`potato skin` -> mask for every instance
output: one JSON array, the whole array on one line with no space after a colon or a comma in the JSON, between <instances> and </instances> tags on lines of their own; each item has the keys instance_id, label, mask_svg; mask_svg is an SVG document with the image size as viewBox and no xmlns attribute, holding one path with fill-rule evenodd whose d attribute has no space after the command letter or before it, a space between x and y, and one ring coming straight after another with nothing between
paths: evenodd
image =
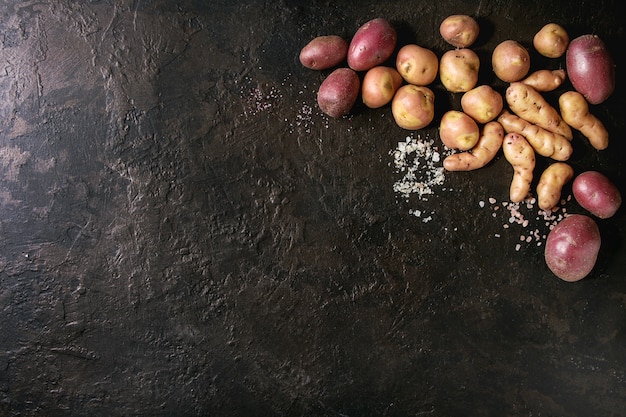
<instances>
[{"instance_id":1,"label":"potato skin","mask_svg":"<svg viewBox=\"0 0 626 417\"><path fill-rule=\"evenodd\" d=\"M495 156L502 146L504 135L504 131L499 122L491 121L484 125L481 136L475 146L470 151L453 153L445 158L443 164L444 168L449 171L468 171L481 168L488 164Z\"/></svg>"},{"instance_id":2,"label":"potato skin","mask_svg":"<svg viewBox=\"0 0 626 417\"><path fill-rule=\"evenodd\" d=\"M600 172L594 171L585 171L577 176L574 180L572 187L573 195L579 205L598 218L605 219L612 217L620 208L622 201L621 195L617 187L610 179Z\"/></svg>"},{"instance_id":3,"label":"potato skin","mask_svg":"<svg viewBox=\"0 0 626 417\"><path fill-rule=\"evenodd\" d=\"M302 65L310 69L321 70L328 69L337 65L346 58L348 49L348 44L346 40L339 36L335 35L319 36L313 39L306 45L302 49L299 55L299 59Z\"/></svg>"},{"instance_id":4,"label":"potato skin","mask_svg":"<svg viewBox=\"0 0 626 417\"><path fill-rule=\"evenodd\" d=\"M560 58L565 52L569 43L569 36L567 32L563 27L556 23L551 22L543 26L535 35L533 39L533 45L538 52L545 57L554 58Z\"/></svg>"},{"instance_id":5,"label":"potato skin","mask_svg":"<svg viewBox=\"0 0 626 417\"><path fill-rule=\"evenodd\" d=\"M461 98L461 106L464 112L470 116L479 123L484 124L495 119L501 112L503 108L503 99L500 93L488 85L482 85L465 92Z\"/></svg>"},{"instance_id":6,"label":"potato skin","mask_svg":"<svg viewBox=\"0 0 626 417\"><path fill-rule=\"evenodd\" d=\"M349 45L347 57L347 62L349 67L356 71L366 71L375 66L380 65L390 57L395 49L397 38L397 32L385 18L376 18L367 22L358 28Z\"/></svg>"},{"instance_id":7,"label":"potato skin","mask_svg":"<svg viewBox=\"0 0 626 417\"><path fill-rule=\"evenodd\" d=\"M550 210L558 205L561 196L562 190L565 184L573 178L574 174L573 168L569 165L563 162L555 162L546 168L540 178L537 187L537 197L538 205L541 210Z\"/></svg>"},{"instance_id":8,"label":"potato skin","mask_svg":"<svg viewBox=\"0 0 626 417\"><path fill-rule=\"evenodd\" d=\"M360 91L360 80L358 74L350 68L339 68L330 73L320 86L317 95L318 105L323 112L329 116L334 118L338 118L349 113L358 98Z\"/></svg>"},{"instance_id":9,"label":"potato skin","mask_svg":"<svg viewBox=\"0 0 626 417\"><path fill-rule=\"evenodd\" d=\"M528 196L533 178L533 171L535 167L536 161L535 153L532 146L528 142L523 135L514 132L510 132L505 135L502 145L502 149L506 160L510 163L513 168L514 172L510 187L509 195L512 202L521 202Z\"/></svg>"},{"instance_id":10,"label":"potato skin","mask_svg":"<svg viewBox=\"0 0 626 417\"><path fill-rule=\"evenodd\" d=\"M370 108L378 108L387 104L391 101L397 90L402 84L403 79L399 72L395 68L384 66L376 66L367 71L362 81L361 92L361 97L364 104Z\"/></svg>"},{"instance_id":11,"label":"potato skin","mask_svg":"<svg viewBox=\"0 0 626 417\"><path fill-rule=\"evenodd\" d=\"M467 48L475 42L479 34L479 26L476 20L470 16L458 14L449 16L442 21L439 28L442 38L451 45L460 48Z\"/></svg>"},{"instance_id":12,"label":"potato skin","mask_svg":"<svg viewBox=\"0 0 626 417\"><path fill-rule=\"evenodd\" d=\"M454 92L467 92L476 86L478 80L478 76L480 65L480 60L477 54L473 50L466 48L446 51L440 59L439 70L440 79L447 91Z\"/></svg>"},{"instance_id":13,"label":"potato skin","mask_svg":"<svg viewBox=\"0 0 626 417\"><path fill-rule=\"evenodd\" d=\"M547 267L559 278L568 282L578 281L589 275L595 265L601 245L601 236L597 224L591 217L581 214L574 214L566 217L562 220L552 229L547 237L544 254Z\"/></svg>"},{"instance_id":14,"label":"potato skin","mask_svg":"<svg viewBox=\"0 0 626 417\"><path fill-rule=\"evenodd\" d=\"M590 144L597 150L603 150L607 148L609 143L609 134L603 123L594 115L590 112L587 100L578 91L567 91L559 96L558 101L561 115L564 121L573 128L578 130L588 139Z\"/></svg>"},{"instance_id":15,"label":"potato skin","mask_svg":"<svg viewBox=\"0 0 626 417\"><path fill-rule=\"evenodd\" d=\"M391 102L392 114L398 126L408 130L417 130L428 126L432 121L434 117L434 104L435 96L432 90L424 86L416 86L411 84L407 84L400 87L396 92Z\"/></svg>"},{"instance_id":16,"label":"potato skin","mask_svg":"<svg viewBox=\"0 0 626 417\"><path fill-rule=\"evenodd\" d=\"M578 37L572 40L569 45L566 52L566 67L569 78L575 90L581 93L590 104L598 104L604 102L613 92L615 88L615 65L612 57L608 49L602 39L596 35L591 34L587 34Z\"/></svg>"},{"instance_id":17,"label":"potato skin","mask_svg":"<svg viewBox=\"0 0 626 417\"><path fill-rule=\"evenodd\" d=\"M507 82L514 82L522 80L528 73L530 69L530 56L528 50L517 41L508 39L503 41L496 46L492 53L492 67L495 74L500 80Z\"/></svg>"},{"instance_id":18,"label":"potato skin","mask_svg":"<svg viewBox=\"0 0 626 417\"><path fill-rule=\"evenodd\" d=\"M396 68L406 82L416 85L425 86L431 84L437 77L439 66L439 60L436 54L431 50L415 44L407 44L400 48L397 54L396 61Z\"/></svg>"},{"instance_id":19,"label":"potato skin","mask_svg":"<svg viewBox=\"0 0 626 417\"><path fill-rule=\"evenodd\" d=\"M440 138L446 147L451 149L466 150L472 149L476 144L480 137L480 129L474 119L463 112L455 110L448 110L442 117L439 130Z\"/></svg>"}]
</instances>

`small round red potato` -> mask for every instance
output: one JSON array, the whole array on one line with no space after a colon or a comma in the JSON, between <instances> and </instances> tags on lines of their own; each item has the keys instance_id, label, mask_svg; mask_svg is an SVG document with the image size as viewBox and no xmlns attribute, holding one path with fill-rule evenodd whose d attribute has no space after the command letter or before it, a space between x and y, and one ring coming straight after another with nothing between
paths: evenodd
<instances>
[{"instance_id":1,"label":"small round red potato","mask_svg":"<svg viewBox=\"0 0 626 417\"><path fill-rule=\"evenodd\" d=\"M339 64L346 58L348 49L348 42L341 37L336 35L319 36L313 39L306 45L302 49L299 55L299 59L302 65L309 69L322 70L330 68Z\"/></svg>"},{"instance_id":2,"label":"small round red potato","mask_svg":"<svg viewBox=\"0 0 626 417\"><path fill-rule=\"evenodd\" d=\"M396 68L406 82L416 85L426 86L432 83L437 77L439 66L439 60L435 53L431 50L415 44L406 44L398 52L396 60Z\"/></svg>"},{"instance_id":3,"label":"small round red potato","mask_svg":"<svg viewBox=\"0 0 626 417\"><path fill-rule=\"evenodd\" d=\"M620 192L616 185L605 175L596 171L585 171L577 176L574 180L572 186L572 191L575 198L579 205L597 217L603 219L610 218L617 212L621 205L622 199Z\"/></svg>"},{"instance_id":4,"label":"small round red potato","mask_svg":"<svg viewBox=\"0 0 626 417\"><path fill-rule=\"evenodd\" d=\"M533 39L533 45L537 52L546 57L553 58L560 58L565 52L569 43L569 37L567 31L560 25L556 23L548 23L541 28L535 35Z\"/></svg>"},{"instance_id":5,"label":"small round red potato","mask_svg":"<svg viewBox=\"0 0 626 417\"><path fill-rule=\"evenodd\" d=\"M464 112L470 116L479 123L484 124L494 119L499 115L503 108L503 98L501 94L489 85L481 85L470 90L463 94L461 98L461 106Z\"/></svg>"},{"instance_id":6,"label":"small round red potato","mask_svg":"<svg viewBox=\"0 0 626 417\"><path fill-rule=\"evenodd\" d=\"M559 278L568 282L578 281L589 275L595 265L601 245L601 237L599 229L596 223L591 217L580 214L574 214L566 217L562 220L552 229L547 237L544 254L546 263L550 270Z\"/></svg>"},{"instance_id":7,"label":"small round red potato","mask_svg":"<svg viewBox=\"0 0 626 417\"><path fill-rule=\"evenodd\" d=\"M444 53L440 60L439 69L440 79L447 91L454 92L466 92L475 87L477 83L480 64L480 60L477 54L473 50L466 48L451 50Z\"/></svg>"},{"instance_id":8,"label":"small round red potato","mask_svg":"<svg viewBox=\"0 0 626 417\"><path fill-rule=\"evenodd\" d=\"M317 95L318 106L327 115L334 118L338 118L349 113L358 98L360 90L360 80L358 74L354 71L348 68L337 68L323 81L319 88Z\"/></svg>"},{"instance_id":9,"label":"small round red potato","mask_svg":"<svg viewBox=\"0 0 626 417\"><path fill-rule=\"evenodd\" d=\"M395 68L384 66L376 66L366 72L362 82L361 95L363 102L367 107L374 108L378 108L387 104L391 101L397 90L402 84L403 79L400 74Z\"/></svg>"},{"instance_id":10,"label":"small round red potato","mask_svg":"<svg viewBox=\"0 0 626 417\"><path fill-rule=\"evenodd\" d=\"M528 73L530 69L530 56L528 50L517 41L511 39L500 42L494 49L492 53L492 67L495 74L500 80L511 83L522 80Z\"/></svg>"},{"instance_id":11,"label":"small round red potato","mask_svg":"<svg viewBox=\"0 0 626 417\"><path fill-rule=\"evenodd\" d=\"M347 56L347 62L349 67L356 71L367 71L375 66L383 64L394 52L397 40L397 32L389 22L383 18L376 18L367 22L358 28L349 45Z\"/></svg>"},{"instance_id":12,"label":"small round red potato","mask_svg":"<svg viewBox=\"0 0 626 417\"><path fill-rule=\"evenodd\" d=\"M408 130L417 130L428 126L432 121L434 117L434 92L427 87L407 84L398 89L392 100L392 114L398 126Z\"/></svg>"},{"instance_id":13,"label":"small round red potato","mask_svg":"<svg viewBox=\"0 0 626 417\"><path fill-rule=\"evenodd\" d=\"M476 144L480 137L480 130L475 120L463 112L455 110L448 110L442 117L439 130L440 137L445 146L451 149L466 150L472 149Z\"/></svg>"},{"instance_id":14,"label":"small round red potato","mask_svg":"<svg viewBox=\"0 0 626 417\"><path fill-rule=\"evenodd\" d=\"M470 16L461 14L457 15L452 15L443 20L440 26L440 33L444 40L450 44L458 48L467 48L475 42L479 33L479 26L476 20Z\"/></svg>"}]
</instances>

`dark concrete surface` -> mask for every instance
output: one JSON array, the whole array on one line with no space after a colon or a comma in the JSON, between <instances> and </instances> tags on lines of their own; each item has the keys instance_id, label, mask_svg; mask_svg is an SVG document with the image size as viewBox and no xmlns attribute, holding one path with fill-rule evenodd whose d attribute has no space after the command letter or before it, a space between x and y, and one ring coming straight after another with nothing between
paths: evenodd
<instances>
[{"instance_id":1,"label":"dark concrete surface","mask_svg":"<svg viewBox=\"0 0 626 417\"><path fill-rule=\"evenodd\" d=\"M464 13L478 17L482 34L474 48L484 62L480 82L497 84L487 67L492 48L509 37L529 46L534 33L549 20L565 25L571 36L592 32L606 39L617 63L618 89L607 102L592 108L612 133L609 149L595 153L579 135L571 162L577 172L591 168L607 173L625 193L624 23L616 2L464 1L234 1L227 0L1 1L0 11L0 416L620 416L626 408L626 216L622 208L614 218L598 222L604 239L600 257L591 277L570 285L555 278L544 264L542 246L520 240L533 229L545 234L548 226L527 210L528 226L504 228L509 215L494 207L507 199L511 170L501 154L488 167L473 173L449 174L429 199L402 198L392 188L402 175L394 170L392 152L409 133L394 124L389 107L371 111L358 104L350 116L331 121L316 109L315 90L327 73L303 69L297 59L300 48L316 35L336 33L349 39L358 26L373 17L387 17L399 31L400 43L416 42L441 53L449 48L438 35L439 22L449 14ZM434 83L438 115L459 100ZM548 62L533 55L533 68L564 65L562 59ZM436 123L419 134L438 140ZM560 210L582 212L573 200Z\"/></svg>"}]
</instances>

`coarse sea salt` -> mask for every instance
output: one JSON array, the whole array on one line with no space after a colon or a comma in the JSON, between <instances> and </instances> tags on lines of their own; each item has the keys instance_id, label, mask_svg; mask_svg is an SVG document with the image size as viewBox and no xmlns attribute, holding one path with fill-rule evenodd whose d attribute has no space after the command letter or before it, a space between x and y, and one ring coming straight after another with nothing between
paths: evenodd
<instances>
[{"instance_id":1,"label":"coarse sea salt","mask_svg":"<svg viewBox=\"0 0 626 417\"><path fill-rule=\"evenodd\" d=\"M393 166L396 172L404 174L401 178L394 183L393 190L407 200L414 194L420 200L427 200L429 195L434 194L436 188L444 183L445 177L445 170L440 164L442 155L432 138L408 135L404 141L399 141L396 148L389 153L393 156ZM422 210L412 209L408 212L418 218L422 215ZM432 220L432 213L422 221L426 222Z\"/></svg>"}]
</instances>

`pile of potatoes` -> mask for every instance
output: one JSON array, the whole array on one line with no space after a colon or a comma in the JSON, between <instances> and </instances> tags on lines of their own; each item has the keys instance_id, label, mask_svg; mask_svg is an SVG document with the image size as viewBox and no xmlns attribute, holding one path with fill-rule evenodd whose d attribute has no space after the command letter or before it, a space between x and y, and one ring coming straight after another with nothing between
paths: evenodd
<instances>
[{"instance_id":1,"label":"pile of potatoes","mask_svg":"<svg viewBox=\"0 0 626 417\"><path fill-rule=\"evenodd\" d=\"M508 85L503 94L487 84L479 84L480 58L471 48L481 29L475 19L466 15L450 15L442 21L439 28L442 38L453 47L439 58L431 49L415 44L404 45L397 51L395 67L384 64L396 51L397 33L385 18L376 18L360 26L349 43L335 35L316 37L300 51L300 61L305 67L318 70L334 68L347 61L347 66L334 69L320 85L317 97L319 108L330 117L341 117L349 113L359 96L367 107L378 108L389 104L397 125L410 131L425 128L433 122L435 96L429 86L438 78L447 91L461 94L461 109L450 109L442 115L439 125L439 135L443 144L454 152L444 159L443 166L447 171L470 171L486 166L501 151L514 170L508 197L513 202L520 202L530 197L537 155L552 161L538 179L536 193L539 209L551 210L559 204L563 187L573 179L572 190L576 201L593 216L603 219L613 216L621 204L621 195L616 186L602 173L590 171L576 175L567 161L572 154L573 129L580 132L597 151L608 147L608 131L599 119L591 113L589 106L603 103L615 90L615 64L605 44L597 35L583 35L571 40L566 30L556 23L548 23L535 34L532 44L536 52L548 58L560 58L565 55L565 69L539 69L531 73L530 50L511 38L503 41L492 50L491 65L495 76ZM565 217L549 234L545 249L546 264L554 274L565 281L576 281L588 275L595 265L601 241L596 222L592 217L582 214ZM573 88L558 95L558 108L553 107L544 95L564 87L567 79Z\"/></svg>"}]
</instances>

